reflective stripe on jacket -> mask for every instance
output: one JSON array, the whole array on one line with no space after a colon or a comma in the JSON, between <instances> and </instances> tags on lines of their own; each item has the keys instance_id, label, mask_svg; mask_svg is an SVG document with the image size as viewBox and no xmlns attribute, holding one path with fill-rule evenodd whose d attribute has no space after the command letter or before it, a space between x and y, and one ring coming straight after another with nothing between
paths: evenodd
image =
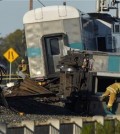
<instances>
[{"instance_id":1,"label":"reflective stripe on jacket","mask_svg":"<svg viewBox=\"0 0 120 134\"><path fill-rule=\"evenodd\" d=\"M115 83L107 87L107 91L108 90L112 93L116 93L116 94L120 92L120 83Z\"/></svg>"}]
</instances>

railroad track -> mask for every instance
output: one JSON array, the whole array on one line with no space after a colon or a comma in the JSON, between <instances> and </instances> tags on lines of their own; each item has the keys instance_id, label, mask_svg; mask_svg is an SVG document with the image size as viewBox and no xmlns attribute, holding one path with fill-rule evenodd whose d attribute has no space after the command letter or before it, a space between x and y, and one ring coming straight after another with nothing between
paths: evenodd
<instances>
[{"instance_id":1,"label":"railroad track","mask_svg":"<svg viewBox=\"0 0 120 134\"><path fill-rule=\"evenodd\" d=\"M49 103L41 102L41 97L37 96L27 96L23 97L10 97L6 98L9 107L6 108L1 102L0 111L0 122L4 120L5 122L9 122L13 120L17 121L28 120L32 120L41 119L41 117L46 118L47 116L47 118L51 116L55 117L58 116L76 116L76 114L70 111L62 106L60 106L61 104L61 102L53 103ZM21 113L23 113L23 116L21 116Z\"/></svg>"},{"instance_id":2,"label":"railroad track","mask_svg":"<svg viewBox=\"0 0 120 134\"><path fill-rule=\"evenodd\" d=\"M4 122L9 123L12 121L13 122L20 122L24 120L45 120L51 118L64 118L68 117L68 118L72 116L76 116L77 115L71 112L66 109L50 105L44 104L39 104L39 107L37 104L33 104L33 103L28 104L28 101L24 102L23 101L22 99L21 101L17 102L16 105L19 104L19 105L15 107L13 103L13 101L11 105L10 104L10 109L7 108L3 106L0 106L0 122ZM21 102L21 106L20 104ZM23 103L23 107L22 105ZM22 108L22 112L21 110ZM28 106L25 106L26 105Z\"/></svg>"},{"instance_id":3,"label":"railroad track","mask_svg":"<svg viewBox=\"0 0 120 134\"><path fill-rule=\"evenodd\" d=\"M61 102L59 102L59 98L56 97L55 94L43 87L42 87L39 85L34 81L30 79L26 79L18 85L15 86L10 88L3 92L3 96L1 93L2 98L4 103L3 104L1 100L0 107L0 122L3 121L7 122L16 121L20 121L26 119L32 120L38 119L42 117L45 118L51 116L69 116L76 115L76 114L72 112L65 108L64 109L64 104ZM9 90L10 92L10 93L8 92ZM23 116L20 115L22 114ZM4 97L5 95L5 99Z\"/></svg>"}]
</instances>

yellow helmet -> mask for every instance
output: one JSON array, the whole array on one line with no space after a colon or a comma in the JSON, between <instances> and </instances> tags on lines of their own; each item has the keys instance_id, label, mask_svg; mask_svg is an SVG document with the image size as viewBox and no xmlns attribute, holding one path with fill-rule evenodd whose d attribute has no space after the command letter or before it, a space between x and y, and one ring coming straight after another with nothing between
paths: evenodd
<instances>
[{"instance_id":1,"label":"yellow helmet","mask_svg":"<svg viewBox=\"0 0 120 134\"><path fill-rule=\"evenodd\" d=\"M20 61L23 63L26 61L23 59Z\"/></svg>"}]
</instances>

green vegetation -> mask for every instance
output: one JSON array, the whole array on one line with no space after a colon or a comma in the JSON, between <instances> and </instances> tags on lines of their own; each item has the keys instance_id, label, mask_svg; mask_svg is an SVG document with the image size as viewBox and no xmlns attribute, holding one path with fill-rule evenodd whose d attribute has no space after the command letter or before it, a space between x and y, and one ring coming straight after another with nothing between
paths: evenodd
<instances>
[{"instance_id":1,"label":"green vegetation","mask_svg":"<svg viewBox=\"0 0 120 134\"><path fill-rule=\"evenodd\" d=\"M83 125L83 127L81 133L82 134L94 134L95 132L95 122L85 122Z\"/></svg>"},{"instance_id":2,"label":"green vegetation","mask_svg":"<svg viewBox=\"0 0 120 134\"><path fill-rule=\"evenodd\" d=\"M79 134L120 134L120 121L116 120L105 120L104 123L104 125L99 124L101 123L95 122L84 122L83 124L83 128L81 129L81 133Z\"/></svg>"},{"instance_id":3,"label":"green vegetation","mask_svg":"<svg viewBox=\"0 0 120 134\"><path fill-rule=\"evenodd\" d=\"M115 130L114 121L112 120L105 120L104 125L102 125L98 123L96 123L96 134L114 134Z\"/></svg>"},{"instance_id":4,"label":"green vegetation","mask_svg":"<svg viewBox=\"0 0 120 134\"><path fill-rule=\"evenodd\" d=\"M115 125L115 134L120 134L120 121L116 120Z\"/></svg>"},{"instance_id":5,"label":"green vegetation","mask_svg":"<svg viewBox=\"0 0 120 134\"><path fill-rule=\"evenodd\" d=\"M2 36L0 39L0 62L4 63L7 67L9 72L9 65L10 63L3 57L5 56L3 56L6 51L10 48L12 48L18 53L19 57L13 62L12 63L12 73L15 73L16 71L16 69L18 65L22 58L25 58L26 46L25 41L23 41L23 37L25 38L23 34L24 34L23 31L24 30L17 29L15 32L11 33L7 36L3 38Z\"/></svg>"}]
</instances>

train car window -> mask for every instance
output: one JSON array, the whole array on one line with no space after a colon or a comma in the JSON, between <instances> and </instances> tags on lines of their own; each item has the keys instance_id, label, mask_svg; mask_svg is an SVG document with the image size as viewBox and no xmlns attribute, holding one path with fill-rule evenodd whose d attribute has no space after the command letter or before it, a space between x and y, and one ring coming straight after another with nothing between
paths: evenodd
<instances>
[{"instance_id":1,"label":"train car window","mask_svg":"<svg viewBox=\"0 0 120 134\"><path fill-rule=\"evenodd\" d=\"M105 92L106 88L110 85L114 83L116 81L120 81L120 79L119 78L107 77L99 77L101 76L97 77L98 81L97 84L97 88L96 93L100 93Z\"/></svg>"},{"instance_id":2,"label":"train car window","mask_svg":"<svg viewBox=\"0 0 120 134\"><path fill-rule=\"evenodd\" d=\"M57 38L53 38L55 39L50 39L50 45L51 51L51 55L59 55L60 53L59 43L59 39Z\"/></svg>"},{"instance_id":3,"label":"train car window","mask_svg":"<svg viewBox=\"0 0 120 134\"><path fill-rule=\"evenodd\" d=\"M106 38L104 37L97 37L98 50L98 51L102 51L106 52L107 51L106 48Z\"/></svg>"},{"instance_id":4,"label":"train car window","mask_svg":"<svg viewBox=\"0 0 120 134\"><path fill-rule=\"evenodd\" d=\"M115 79L114 79L110 77L111 78L107 77L98 77L98 88L97 92L105 92L107 86L108 86L114 83L115 81Z\"/></svg>"},{"instance_id":5,"label":"train car window","mask_svg":"<svg viewBox=\"0 0 120 134\"><path fill-rule=\"evenodd\" d=\"M110 44L108 45L107 46L107 52L113 52L114 48L112 48L112 38L113 37L109 36L107 38L107 44Z\"/></svg>"},{"instance_id":6,"label":"train car window","mask_svg":"<svg viewBox=\"0 0 120 134\"><path fill-rule=\"evenodd\" d=\"M115 25L115 33L119 33L120 31L120 27L117 23L117 25Z\"/></svg>"},{"instance_id":7,"label":"train car window","mask_svg":"<svg viewBox=\"0 0 120 134\"><path fill-rule=\"evenodd\" d=\"M113 23L112 28L113 34L115 32L114 29L114 25Z\"/></svg>"}]
</instances>

